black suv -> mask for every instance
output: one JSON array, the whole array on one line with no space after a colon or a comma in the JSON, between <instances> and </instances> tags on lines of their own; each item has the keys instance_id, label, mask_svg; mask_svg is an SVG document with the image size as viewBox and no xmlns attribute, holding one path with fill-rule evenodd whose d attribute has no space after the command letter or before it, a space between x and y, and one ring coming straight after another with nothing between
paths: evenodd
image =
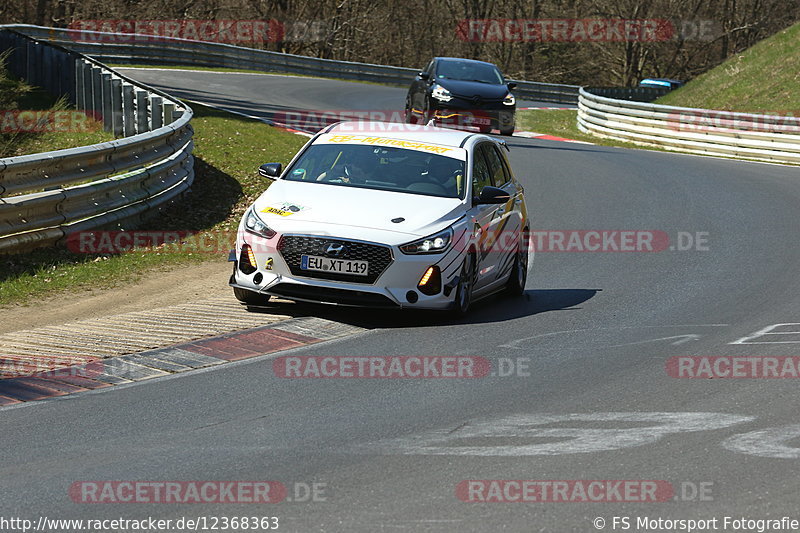
<instances>
[{"instance_id":1,"label":"black suv","mask_svg":"<svg viewBox=\"0 0 800 533\"><path fill-rule=\"evenodd\" d=\"M512 135L514 130L516 101L514 95L509 91L516 87L515 83L506 81L498 68L491 63L460 58L436 57L417 75L410 88L406 100L406 121L410 123L428 123L432 118L437 125L471 126L476 127L482 132L487 133L494 129L499 130L502 135Z\"/></svg>"}]
</instances>

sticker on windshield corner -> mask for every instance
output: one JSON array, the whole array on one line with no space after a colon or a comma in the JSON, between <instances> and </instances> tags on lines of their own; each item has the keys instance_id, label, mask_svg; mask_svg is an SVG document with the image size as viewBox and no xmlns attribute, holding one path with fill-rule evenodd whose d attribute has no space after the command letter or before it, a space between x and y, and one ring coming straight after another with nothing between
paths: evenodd
<instances>
[{"instance_id":1,"label":"sticker on windshield corner","mask_svg":"<svg viewBox=\"0 0 800 533\"><path fill-rule=\"evenodd\" d=\"M260 212L264 213L273 214L286 217L299 212L303 211L307 209L307 207L288 202L284 202L282 203L267 207Z\"/></svg>"},{"instance_id":2,"label":"sticker on windshield corner","mask_svg":"<svg viewBox=\"0 0 800 533\"><path fill-rule=\"evenodd\" d=\"M270 257L266 259L265 266L265 270L273 270L274 262L272 257Z\"/></svg>"}]
</instances>

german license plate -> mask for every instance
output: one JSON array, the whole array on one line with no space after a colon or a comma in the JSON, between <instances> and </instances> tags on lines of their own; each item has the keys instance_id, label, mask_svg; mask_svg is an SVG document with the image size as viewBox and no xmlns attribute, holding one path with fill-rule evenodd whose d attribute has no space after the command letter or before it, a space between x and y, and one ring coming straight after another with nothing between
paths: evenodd
<instances>
[{"instance_id":1,"label":"german license plate","mask_svg":"<svg viewBox=\"0 0 800 533\"><path fill-rule=\"evenodd\" d=\"M368 261L356 260L335 259L326 257L307 255L301 255L301 270L316 271L364 276L368 275Z\"/></svg>"},{"instance_id":2,"label":"german license plate","mask_svg":"<svg viewBox=\"0 0 800 533\"><path fill-rule=\"evenodd\" d=\"M474 117L470 120L472 124L483 125L487 125L485 126L491 125L491 121L489 118L483 117Z\"/></svg>"}]
</instances>

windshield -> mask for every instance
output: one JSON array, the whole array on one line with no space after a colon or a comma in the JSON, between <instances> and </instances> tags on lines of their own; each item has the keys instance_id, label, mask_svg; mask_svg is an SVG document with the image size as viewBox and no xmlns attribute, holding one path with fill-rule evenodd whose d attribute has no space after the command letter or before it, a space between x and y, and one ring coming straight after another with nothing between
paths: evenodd
<instances>
[{"instance_id":1,"label":"windshield","mask_svg":"<svg viewBox=\"0 0 800 533\"><path fill-rule=\"evenodd\" d=\"M464 161L450 157L417 150L386 146L343 144L314 144L307 149L294 164L284 179L291 181L315 182L346 187L364 188L450 198L462 198L464 189Z\"/></svg>"},{"instance_id":2,"label":"windshield","mask_svg":"<svg viewBox=\"0 0 800 533\"><path fill-rule=\"evenodd\" d=\"M503 84L503 78L498 69L492 65L488 64L465 61L441 61L438 63L436 75L439 78L468 81L474 81L491 84Z\"/></svg>"}]
</instances>

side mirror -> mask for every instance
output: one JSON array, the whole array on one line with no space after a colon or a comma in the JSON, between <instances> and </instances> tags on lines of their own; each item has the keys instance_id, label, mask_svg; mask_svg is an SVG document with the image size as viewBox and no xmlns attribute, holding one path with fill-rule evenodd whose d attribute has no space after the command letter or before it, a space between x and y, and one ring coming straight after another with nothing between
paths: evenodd
<instances>
[{"instance_id":1,"label":"side mirror","mask_svg":"<svg viewBox=\"0 0 800 533\"><path fill-rule=\"evenodd\" d=\"M479 204L502 204L507 203L510 199L510 194L504 190L493 186L484 186L474 203Z\"/></svg>"},{"instance_id":2,"label":"side mirror","mask_svg":"<svg viewBox=\"0 0 800 533\"><path fill-rule=\"evenodd\" d=\"M512 90L516 88L518 84L515 82L509 82L506 84L509 90Z\"/></svg>"},{"instance_id":3,"label":"side mirror","mask_svg":"<svg viewBox=\"0 0 800 533\"><path fill-rule=\"evenodd\" d=\"M271 179L277 179L281 175L282 169L282 165L279 163L267 163L259 166L259 174L263 177Z\"/></svg>"},{"instance_id":4,"label":"side mirror","mask_svg":"<svg viewBox=\"0 0 800 533\"><path fill-rule=\"evenodd\" d=\"M430 78L430 74L428 72L422 71L418 73L419 78L423 80L427 80Z\"/></svg>"}]
</instances>

